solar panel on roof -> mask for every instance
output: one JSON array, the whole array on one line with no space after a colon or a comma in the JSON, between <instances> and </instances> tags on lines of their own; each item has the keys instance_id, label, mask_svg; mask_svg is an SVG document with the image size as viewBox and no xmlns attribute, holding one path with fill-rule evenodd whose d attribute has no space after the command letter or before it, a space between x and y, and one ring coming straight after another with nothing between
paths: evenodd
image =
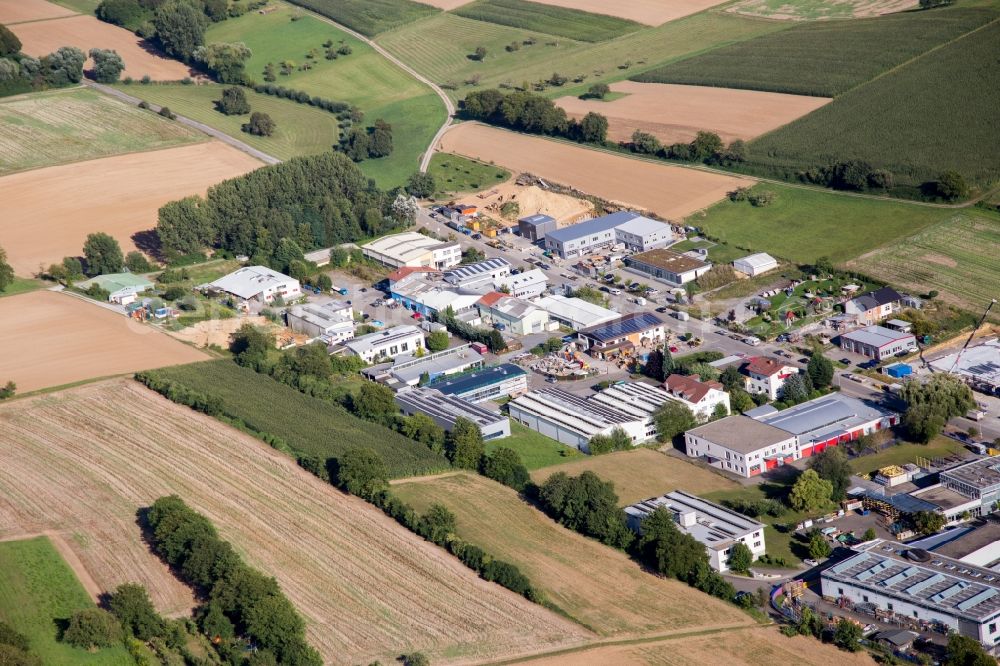
<instances>
[{"instance_id":1,"label":"solar panel on roof","mask_svg":"<svg viewBox=\"0 0 1000 666\"><path fill-rule=\"evenodd\" d=\"M588 332L590 336L602 340L612 339L636 333L661 324L662 320L652 313L644 312L626 319L622 319L599 326Z\"/></svg>"}]
</instances>

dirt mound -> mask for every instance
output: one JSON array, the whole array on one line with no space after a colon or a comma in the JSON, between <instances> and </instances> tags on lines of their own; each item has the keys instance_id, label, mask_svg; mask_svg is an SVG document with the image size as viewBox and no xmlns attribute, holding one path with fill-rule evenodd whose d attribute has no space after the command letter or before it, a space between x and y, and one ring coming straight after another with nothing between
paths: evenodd
<instances>
[{"instance_id":1,"label":"dirt mound","mask_svg":"<svg viewBox=\"0 0 1000 666\"><path fill-rule=\"evenodd\" d=\"M514 202L518 204L519 211L516 217L523 217L538 214L544 214L554 218L561 224L569 224L589 216L594 207L590 201L545 190L536 185L521 186L511 181L477 195L482 203L480 204L491 216L499 218L501 206L505 203ZM516 224L516 219L502 219L506 225Z\"/></svg>"}]
</instances>

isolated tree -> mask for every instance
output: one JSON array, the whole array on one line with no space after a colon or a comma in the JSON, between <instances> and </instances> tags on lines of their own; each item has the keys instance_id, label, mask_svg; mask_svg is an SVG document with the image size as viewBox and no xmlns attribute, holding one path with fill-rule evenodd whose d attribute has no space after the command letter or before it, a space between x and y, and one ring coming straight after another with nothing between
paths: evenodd
<instances>
[{"instance_id":1,"label":"isolated tree","mask_svg":"<svg viewBox=\"0 0 1000 666\"><path fill-rule=\"evenodd\" d=\"M637 545L640 559L659 573L686 582L691 581L693 573L697 571L700 565L707 565L707 554L703 545L687 534L678 530L672 512L660 506L642 521L641 532Z\"/></svg>"},{"instance_id":2,"label":"isolated tree","mask_svg":"<svg viewBox=\"0 0 1000 666\"><path fill-rule=\"evenodd\" d=\"M931 376L926 383L911 381L905 382L899 396L907 405L901 422L914 442L927 443L939 434L949 419L963 415L975 406L975 402L968 386L952 375L938 373Z\"/></svg>"},{"instance_id":3,"label":"isolated tree","mask_svg":"<svg viewBox=\"0 0 1000 666\"><path fill-rule=\"evenodd\" d=\"M383 384L372 382L365 382L353 396L351 402L353 412L358 416L367 420L385 423L398 413L399 409L395 401L395 394L390 388Z\"/></svg>"},{"instance_id":4,"label":"isolated tree","mask_svg":"<svg viewBox=\"0 0 1000 666\"><path fill-rule=\"evenodd\" d=\"M244 88L234 86L225 88L224 87L221 99L216 102L216 108L225 115L244 115L251 112L251 108L246 96Z\"/></svg>"},{"instance_id":5,"label":"isolated tree","mask_svg":"<svg viewBox=\"0 0 1000 666\"><path fill-rule=\"evenodd\" d=\"M938 196L948 201L952 201L966 197L969 193L969 188L963 176L959 173L955 171L946 171L939 176L936 182L936 192Z\"/></svg>"},{"instance_id":6,"label":"isolated tree","mask_svg":"<svg viewBox=\"0 0 1000 666\"><path fill-rule=\"evenodd\" d=\"M0 292L4 291L13 283L15 275L13 269L8 262L6 251L0 246Z\"/></svg>"},{"instance_id":7,"label":"isolated tree","mask_svg":"<svg viewBox=\"0 0 1000 666\"><path fill-rule=\"evenodd\" d=\"M728 563L729 568L735 572L744 574L748 573L753 560L753 555L750 549L742 542L737 542L731 548Z\"/></svg>"},{"instance_id":8,"label":"isolated tree","mask_svg":"<svg viewBox=\"0 0 1000 666\"><path fill-rule=\"evenodd\" d=\"M810 379L814 388L821 389L829 386L833 378L834 372L833 364L828 358L821 353L817 351L811 357L807 365L806 372Z\"/></svg>"},{"instance_id":9,"label":"isolated tree","mask_svg":"<svg viewBox=\"0 0 1000 666\"><path fill-rule=\"evenodd\" d=\"M866 529L863 535L862 540L866 542L869 541L874 540L877 536L875 529L871 527Z\"/></svg>"},{"instance_id":10,"label":"isolated tree","mask_svg":"<svg viewBox=\"0 0 1000 666\"><path fill-rule=\"evenodd\" d=\"M192 3L182 0L168 0L156 9L153 21L157 38L165 52L186 62L191 60L196 49L204 44L204 35L208 21L204 13Z\"/></svg>"},{"instance_id":11,"label":"isolated tree","mask_svg":"<svg viewBox=\"0 0 1000 666\"><path fill-rule=\"evenodd\" d=\"M124 265L124 258L118 241L106 233L96 232L88 235L83 247L83 251L86 263L86 275L91 276L121 272Z\"/></svg>"},{"instance_id":12,"label":"isolated tree","mask_svg":"<svg viewBox=\"0 0 1000 666\"><path fill-rule=\"evenodd\" d=\"M832 552L832 548L823 534L818 530L812 530L809 535L808 548L809 557L816 560L821 560L829 557Z\"/></svg>"},{"instance_id":13,"label":"isolated tree","mask_svg":"<svg viewBox=\"0 0 1000 666\"><path fill-rule=\"evenodd\" d=\"M16 394L16 384L13 380L8 380L0 389L0 400L3 400L11 398Z\"/></svg>"},{"instance_id":14,"label":"isolated tree","mask_svg":"<svg viewBox=\"0 0 1000 666\"><path fill-rule=\"evenodd\" d=\"M435 503L431 505L427 511L419 520L416 531L425 538L436 544L443 545L447 543L449 539L456 531L456 517L445 505Z\"/></svg>"},{"instance_id":15,"label":"isolated tree","mask_svg":"<svg viewBox=\"0 0 1000 666\"><path fill-rule=\"evenodd\" d=\"M192 56L195 61L202 64L215 75L216 79L221 83L242 83L246 80L245 69L245 63L253 56L251 51L243 42L231 43L218 42L200 46L193 50Z\"/></svg>"},{"instance_id":16,"label":"isolated tree","mask_svg":"<svg viewBox=\"0 0 1000 666\"><path fill-rule=\"evenodd\" d=\"M608 121L606 117L600 114L593 112L589 112L580 120L580 137L583 142L603 143L607 140L608 125Z\"/></svg>"},{"instance_id":17,"label":"isolated tree","mask_svg":"<svg viewBox=\"0 0 1000 666\"><path fill-rule=\"evenodd\" d=\"M555 473L545 481L539 490L539 501L546 512L563 525L583 534L594 537L606 544L618 548L626 549L635 537L626 524L624 511L619 507L613 483L604 481L591 471L587 471L576 477L570 477L564 472ZM704 556L704 547L700 549Z\"/></svg>"},{"instance_id":18,"label":"isolated tree","mask_svg":"<svg viewBox=\"0 0 1000 666\"><path fill-rule=\"evenodd\" d=\"M96 81L100 83L113 83L118 82L121 73L125 67L124 62L120 56L115 50L107 49L92 48L89 53L94 62L93 74Z\"/></svg>"},{"instance_id":19,"label":"isolated tree","mask_svg":"<svg viewBox=\"0 0 1000 666\"><path fill-rule=\"evenodd\" d=\"M595 83L590 86L586 95L586 97L591 98L602 99L610 93L610 89L608 85L604 83Z\"/></svg>"},{"instance_id":20,"label":"isolated tree","mask_svg":"<svg viewBox=\"0 0 1000 666\"><path fill-rule=\"evenodd\" d=\"M458 417L452 429L447 435L445 445L445 451L446 455L455 467L466 469L475 470L479 468L480 462L485 453L485 448L480 428L473 422L463 417Z\"/></svg>"},{"instance_id":21,"label":"isolated tree","mask_svg":"<svg viewBox=\"0 0 1000 666\"><path fill-rule=\"evenodd\" d=\"M711 416L711 420L716 420L724 418L729 416L729 412L726 407L725 403L719 403L715 407Z\"/></svg>"},{"instance_id":22,"label":"isolated tree","mask_svg":"<svg viewBox=\"0 0 1000 666\"><path fill-rule=\"evenodd\" d=\"M427 349L434 353L448 348L449 340L446 330L439 330L431 333L427 336L426 343Z\"/></svg>"},{"instance_id":23,"label":"isolated tree","mask_svg":"<svg viewBox=\"0 0 1000 666\"><path fill-rule=\"evenodd\" d=\"M485 58L487 54L487 49L482 46L478 46L475 50L473 56L474 60L482 62Z\"/></svg>"},{"instance_id":24,"label":"isolated tree","mask_svg":"<svg viewBox=\"0 0 1000 666\"><path fill-rule=\"evenodd\" d=\"M647 356L646 362L643 366L642 372L646 376L658 381L664 381L665 378L663 364L664 356L662 350L658 349L653 349Z\"/></svg>"},{"instance_id":25,"label":"isolated tree","mask_svg":"<svg viewBox=\"0 0 1000 666\"><path fill-rule=\"evenodd\" d=\"M606 435L602 434L595 435L588 441L588 452L592 455L602 455L613 451L626 450L632 448L633 442L627 433L621 427L614 427L610 433Z\"/></svg>"},{"instance_id":26,"label":"isolated tree","mask_svg":"<svg viewBox=\"0 0 1000 666\"><path fill-rule=\"evenodd\" d=\"M19 53L22 47L22 43L16 35L4 25L0 23L0 57L11 55L15 55Z\"/></svg>"},{"instance_id":27,"label":"isolated tree","mask_svg":"<svg viewBox=\"0 0 1000 666\"><path fill-rule=\"evenodd\" d=\"M125 266L131 273L147 273L153 271L154 268L143 253L138 251L130 251L125 258Z\"/></svg>"},{"instance_id":28,"label":"isolated tree","mask_svg":"<svg viewBox=\"0 0 1000 666\"><path fill-rule=\"evenodd\" d=\"M693 428L697 425L697 421L691 410L681 402L669 399L654 412L653 419L658 431L658 441L663 442L672 441L684 432Z\"/></svg>"},{"instance_id":29,"label":"isolated tree","mask_svg":"<svg viewBox=\"0 0 1000 666\"><path fill-rule=\"evenodd\" d=\"M789 376L786 378L782 386L782 398L784 402L791 404L801 403L809 398L810 390L811 387L807 384L807 376L800 373Z\"/></svg>"},{"instance_id":30,"label":"isolated tree","mask_svg":"<svg viewBox=\"0 0 1000 666\"><path fill-rule=\"evenodd\" d=\"M955 633L951 633L948 638L944 666L994 666L996 659L987 653L980 642L975 639Z\"/></svg>"},{"instance_id":31,"label":"isolated tree","mask_svg":"<svg viewBox=\"0 0 1000 666\"><path fill-rule=\"evenodd\" d=\"M379 454L369 448L355 448L347 451L337 459L337 482L340 487L352 494L365 499L371 499L388 487L388 471L384 461Z\"/></svg>"},{"instance_id":32,"label":"isolated tree","mask_svg":"<svg viewBox=\"0 0 1000 666\"><path fill-rule=\"evenodd\" d=\"M124 629L141 641L146 641L155 636L164 636L165 626L163 620L156 611L149 598L147 591L142 585L127 583L117 587L108 600L107 608L119 621Z\"/></svg>"},{"instance_id":33,"label":"isolated tree","mask_svg":"<svg viewBox=\"0 0 1000 666\"><path fill-rule=\"evenodd\" d=\"M229 351L233 353L235 362L240 365L257 369L267 360L267 355L270 350L275 348L275 337L262 328L257 327L250 323L243 323L230 337Z\"/></svg>"},{"instance_id":34,"label":"isolated tree","mask_svg":"<svg viewBox=\"0 0 1000 666\"><path fill-rule=\"evenodd\" d=\"M850 484L851 469L844 451L838 447L828 447L811 459L809 466L823 479L831 483L832 488L830 499L838 502L846 497L846 491Z\"/></svg>"},{"instance_id":35,"label":"isolated tree","mask_svg":"<svg viewBox=\"0 0 1000 666\"><path fill-rule=\"evenodd\" d=\"M415 653L410 653L403 656L403 662L404 666L430 666L430 659L420 652L413 652Z\"/></svg>"},{"instance_id":36,"label":"isolated tree","mask_svg":"<svg viewBox=\"0 0 1000 666\"><path fill-rule=\"evenodd\" d=\"M68 625L63 634L63 641L77 648L89 649L110 647L122 641L122 628L118 620L108 611L95 607L75 611L70 618Z\"/></svg>"},{"instance_id":37,"label":"isolated tree","mask_svg":"<svg viewBox=\"0 0 1000 666\"><path fill-rule=\"evenodd\" d=\"M371 139L367 131L359 127L352 127L345 138L343 148L346 154L355 162L361 162L369 157Z\"/></svg>"},{"instance_id":38,"label":"isolated tree","mask_svg":"<svg viewBox=\"0 0 1000 666\"><path fill-rule=\"evenodd\" d=\"M211 244L214 236L212 225L202 206L202 199L196 195L166 203L159 211L156 230L164 253L168 256L174 255L181 256L196 252Z\"/></svg>"},{"instance_id":39,"label":"isolated tree","mask_svg":"<svg viewBox=\"0 0 1000 666\"><path fill-rule=\"evenodd\" d=\"M745 391L737 388L730 393L730 402L733 412L741 414L754 408L755 404L750 394Z\"/></svg>"},{"instance_id":40,"label":"isolated tree","mask_svg":"<svg viewBox=\"0 0 1000 666\"><path fill-rule=\"evenodd\" d=\"M834 632L833 642L839 648L846 651L855 652L862 650L860 642L863 634L861 626L855 622L845 618L840 618L837 622Z\"/></svg>"},{"instance_id":41,"label":"isolated tree","mask_svg":"<svg viewBox=\"0 0 1000 666\"><path fill-rule=\"evenodd\" d=\"M371 138L369 148L369 157L374 158L386 157L392 153L393 149L392 126L382 119L376 119L371 132Z\"/></svg>"},{"instance_id":42,"label":"isolated tree","mask_svg":"<svg viewBox=\"0 0 1000 666\"><path fill-rule=\"evenodd\" d=\"M276 128L276 124L267 113L261 112L252 112L249 122L241 126L242 131L258 136L271 136Z\"/></svg>"},{"instance_id":43,"label":"isolated tree","mask_svg":"<svg viewBox=\"0 0 1000 666\"><path fill-rule=\"evenodd\" d=\"M736 365L730 365L720 374L719 381L728 392L744 389L745 384L744 375L742 375Z\"/></svg>"},{"instance_id":44,"label":"isolated tree","mask_svg":"<svg viewBox=\"0 0 1000 666\"><path fill-rule=\"evenodd\" d=\"M482 473L487 477L521 492L530 480L529 474L518 453L512 449L505 447L500 447L491 454L482 458Z\"/></svg>"},{"instance_id":45,"label":"isolated tree","mask_svg":"<svg viewBox=\"0 0 1000 666\"><path fill-rule=\"evenodd\" d=\"M912 515L913 522L918 532L924 535L929 535L934 534L941 530L946 523L946 518L940 514L934 511L919 511Z\"/></svg>"},{"instance_id":46,"label":"isolated tree","mask_svg":"<svg viewBox=\"0 0 1000 666\"><path fill-rule=\"evenodd\" d=\"M406 186L407 193L419 198L428 198L432 196L436 189L436 184L434 176L428 173L416 172L409 177Z\"/></svg>"},{"instance_id":47,"label":"isolated tree","mask_svg":"<svg viewBox=\"0 0 1000 666\"><path fill-rule=\"evenodd\" d=\"M824 507L829 503L833 488L832 484L828 481L819 477L815 470L809 469L801 474L794 484L789 497L789 503L792 508L799 511L815 511Z\"/></svg>"}]
</instances>

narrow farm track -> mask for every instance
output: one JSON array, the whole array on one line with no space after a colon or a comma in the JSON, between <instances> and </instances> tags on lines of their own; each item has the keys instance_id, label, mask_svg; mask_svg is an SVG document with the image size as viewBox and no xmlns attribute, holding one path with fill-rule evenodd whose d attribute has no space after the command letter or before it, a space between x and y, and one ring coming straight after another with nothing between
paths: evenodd
<instances>
[{"instance_id":1,"label":"narrow farm track","mask_svg":"<svg viewBox=\"0 0 1000 666\"><path fill-rule=\"evenodd\" d=\"M426 172L428 168L436 146L441 138L453 122L456 111L455 105L440 87L428 78L418 72L410 66L400 60L370 38L320 14L300 8L305 12L321 21L333 26L367 44L382 56L420 82L430 87L443 102L447 112L445 123L440 127L422 156L419 168L420 172Z\"/></svg>"},{"instance_id":2,"label":"narrow farm track","mask_svg":"<svg viewBox=\"0 0 1000 666\"><path fill-rule=\"evenodd\" d=\"M278 164L281 160L255 148L223 132L195 120L175 114L177 122L196 129L256 158L269 165ZM133 105L138 105L142 100L111 87L85 79L84 84L106 94ZM154 104L149 104L151 110L158 112L161 108Z\"/></svg>"}]
</instances>

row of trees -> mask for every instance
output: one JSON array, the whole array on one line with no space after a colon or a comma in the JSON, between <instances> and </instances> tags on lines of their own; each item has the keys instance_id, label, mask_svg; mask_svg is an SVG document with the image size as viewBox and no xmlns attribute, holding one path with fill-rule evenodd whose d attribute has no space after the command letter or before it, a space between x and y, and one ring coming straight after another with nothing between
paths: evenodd
<instances>
[{"instance_id":1,"label":"row of trees","mask_svg":"<svg viewBox=\"0 0 1000 666\"><path fill-rule=\"evenodd\" d=\"M78 48L70 46L61 47L52 53L38 58L26 55L20 52L22 44L15 34L0 24L0 90L21 86L37 90L79 83L83 76L83 67L87 56Z\"/></svg>"},{"instance_id":2,"label":"row of trees","mask_svg":"<svg viewBox=\"0 0 1000 666\"><path fill-rule=\"evenodd\" d=\"M265 167L213 186L204 197L194 196L169 203L160 209L157 231L166 256L184 256L209 246L252 257L255 263L270 265L283 243L294 242L302 251L358 240L413 223L412 208L394 206L396 194L380 191L347 156L334 152L295 158L279 164Z\"/></svg>"},{"instance_id":3,"label":"row of trees","mask_svg":"<svg viewBox=\"0 0 1000 666\"><path fill-rule=\"evenodd\" d=\"M577 141L603 143L607 140L608 121L603 115L591 112L579 121L568 118L565 111L548 98L528 91L503 92L496 88L470 92L461 103L463 114L468 118L527 132L565 137Z\"/></svg>"},{"instance_id":4,"label":"row of trees","mask_svg":"<svg viewBox=\"0 0 1000 666\"><path fill-rule=\"evenodd\" d=\"M207 602L197 610L196 615L203 631L219 646L231 646L233 650L238 650L235 640L241 637L272 655L278 664L318 665L323 663L318 653L306 643L304 622L275 580L246 565L228 542L222 540L208 519L187 506L181 498L173 495L157 499L145 515L154 549L185 581L192 585ZM138 616L132 622L141 630L146 624L145 616Z\"/></svg>"}]
</instances>

